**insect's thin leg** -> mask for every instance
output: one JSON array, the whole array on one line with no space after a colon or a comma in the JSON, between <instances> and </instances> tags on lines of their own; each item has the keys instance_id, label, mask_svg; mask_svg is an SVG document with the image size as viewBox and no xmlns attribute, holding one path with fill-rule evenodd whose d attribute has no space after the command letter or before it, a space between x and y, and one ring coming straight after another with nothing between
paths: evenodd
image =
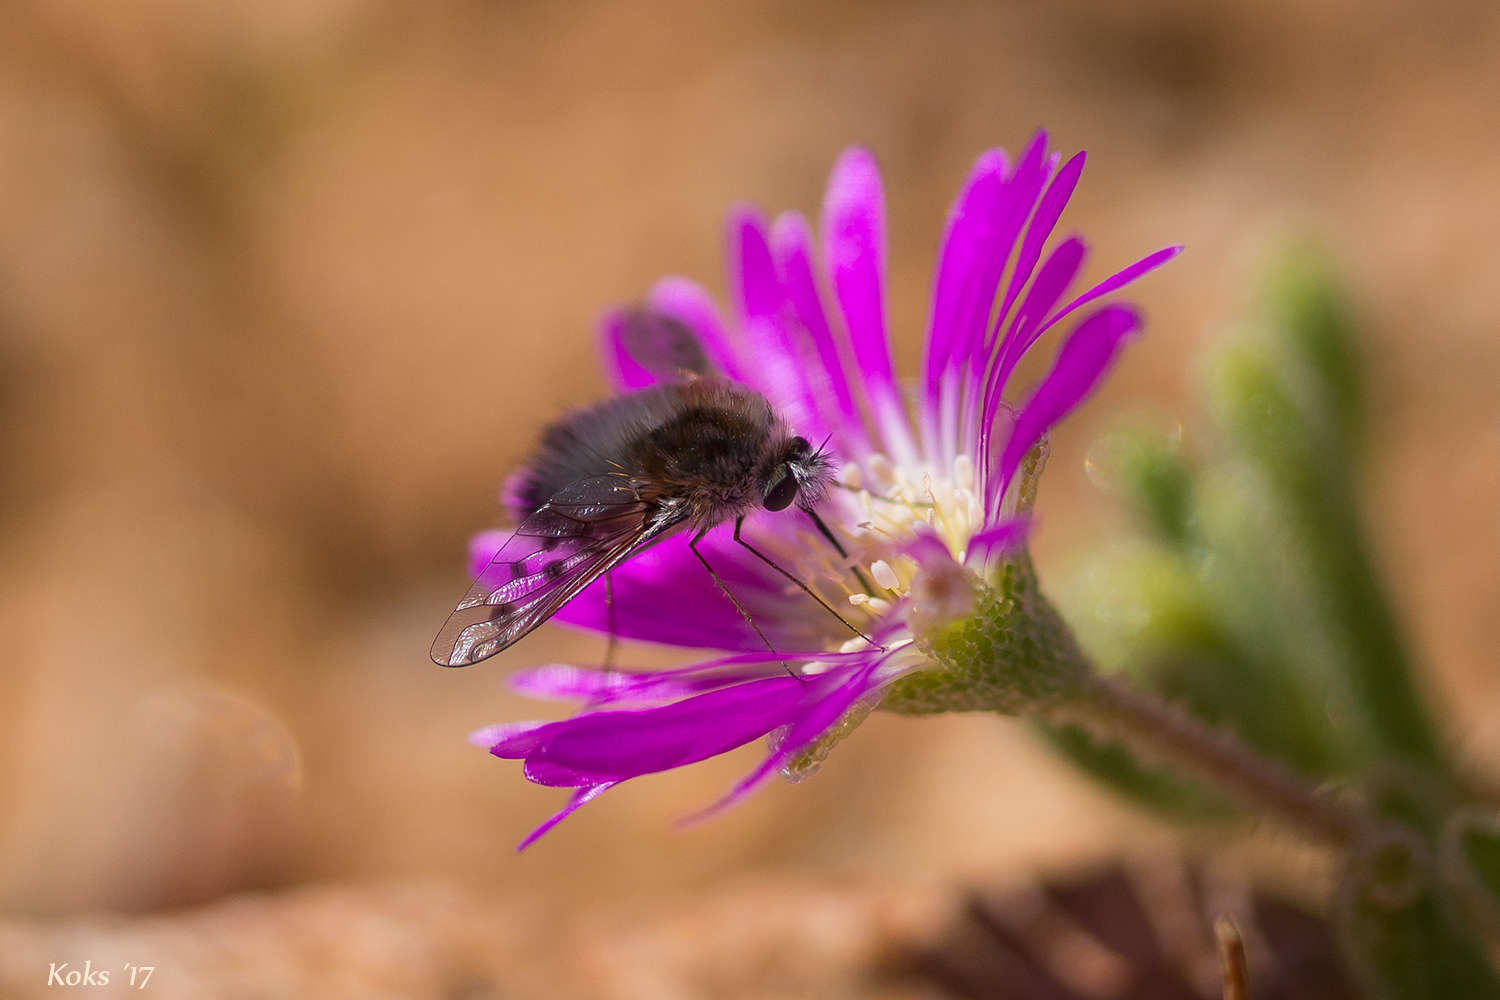
<instances>
[{"instance_id":1,"label":"insect's thin leg","mask_svg":"<svg viewBox=\"0 0 1500 1000\"><path fill-rule=\"evenodd\" d=\"M611 671L618 642L611 571L606 571L605 577L606 614L608 635L603 667L605 671Z\"/></svg>"},{"instance_id":2,"label":"insect's thin leg","mask_svg":"<svg viewBox=\"0 0 1500 1000\"><path fill-rule=\"evenodd\" d=\"M744 519L742 516L736 520L734 534L735 541L795 584L849 629L872 646L885 650L885 648L872 640L830 606L805 583L755 548L740 535Z\"/></svg>"},{"instance_id":3,"label":"insect's thin leg","mask_svg":"<svg viewBox=\"0 0 1500 1000\"><path fill-rule=\"evenodd\" d=\"M702 564L720 589L730 600L742 616L752 628L770 652L779 657L778 653L753 618L741 604L707 560L697 548L697 544L706 534L709 529L704 528L693 537L687 545ZM783 659L780 663L794 679L802 680Z\"/></svg>"},{"instance_id":4,"label":"insect's thin leg","mask_svg":"<svg viewBox=\"0 0 1500 1000\"><path fill-rule=\"evenodd\" d=\"M848 559L848 553L819 516L813 510L805 510L823 537L829 542L842 558ZM871 585L862 572L857 566L852 566L851 570L868 596L875 596L875 592Z\"/></svg>"}]
</instances>

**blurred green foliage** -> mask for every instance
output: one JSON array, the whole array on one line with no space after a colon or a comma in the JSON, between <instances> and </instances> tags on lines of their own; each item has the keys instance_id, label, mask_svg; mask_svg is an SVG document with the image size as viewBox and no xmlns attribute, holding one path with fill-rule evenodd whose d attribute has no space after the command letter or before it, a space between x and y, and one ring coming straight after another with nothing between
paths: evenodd
<instances>
[{"instance_id":1,"label":"blurred green foliage","mask_svg":"<svg viewBox=\"0 0 1500 1000\"><path fill-rule=\"evenodd\" d=\"M1379 584L1358 520L1358 471L1366 409L1352 311L1323 253L1305 245L1286 252L1270 268L1250 318L1209 342L1193 373L1205 416L1201 438L1189 448L1180 429L1130 425L1096 443L1088 459L1089 475L1133 514L1136 531L1099 552L1061 597L1068 618L1103 670L1120 672L1317 780L1352 786L1412 837L1386 852L1411 867L1398 900L1386 884L1393 878L1352 848L1335 913L1351 974L1373 996L1404 997L1500 996L1497 983L1456 886L1464 881L1470 900L1483 888L1500 901L1500 834L1469 831L1449 845L1439 866L1440 832L1466 796L1421 697L1392 607ZM1128 796L1174 819L1223 815L1226 803L1165 770L1141 763L1123 746L1099 742L1069 728L1044 729L1052 743L1081 768Z\"/></svg>"}]
</instances>

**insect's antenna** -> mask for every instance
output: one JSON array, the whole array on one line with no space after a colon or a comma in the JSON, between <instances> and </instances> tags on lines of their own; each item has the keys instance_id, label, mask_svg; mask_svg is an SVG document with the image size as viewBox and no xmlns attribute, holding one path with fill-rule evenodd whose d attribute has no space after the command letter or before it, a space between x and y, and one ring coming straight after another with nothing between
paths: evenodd
<instances>
[{"instance_id":1,"label":"insect's antenna","mask_svg":"<svg viewBox=\"0 0 1500 1000\"><path fill-rule=\"evenodd\" d=\"M775 648L758 625L697 548L697 544L706 534L709 529L704 527L688 543L689 548L702 564L721 590L730 600L773 655L779 656ZM796 674L784 660L780 660L782 666L798 683L803 683L803 678ZM736 540L738 540L738 523L737 521Z\"/></svg>"},{"instance_id":2,"label":"insect's antenna","mask_svg":"<svg viewBox=\"0 0 1500 1000\"><path fill-rule=\"evenodd\" d=\"M809 508L806 512L822 535L842 558L847 559L848 553L819 516ZM871 585L862 572L857 566L850 566L851 570L867 595L872 597L876 594Z\"/></svg>"},{"instance_id":3,"label":"insect's antenna","mask_svg":"<svg viewBox=\"0 0 1500 1000\"><path fill-rule=\"evenodd\" d=\"M849 622L801 580L766 556L741 537L741 533L744 517L740 516L735 522L734 540L739 544L794 583L849 629L872 646L883 650L887 648L875 642Z\"/></svg>"}]
</instances>

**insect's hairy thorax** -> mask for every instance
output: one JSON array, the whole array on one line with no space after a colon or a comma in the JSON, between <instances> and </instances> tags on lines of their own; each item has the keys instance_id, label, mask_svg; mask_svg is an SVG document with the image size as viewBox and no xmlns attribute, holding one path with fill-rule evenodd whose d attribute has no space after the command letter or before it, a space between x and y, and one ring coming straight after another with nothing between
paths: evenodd
<instances>
[{"instance_id":1,"label":"insect's hairy thorax","mask_svg":"<svg viewBox=\"0 0 1500 1000\"><path fill-rule=\"evenodd\" d=\"M507 490L513 515L521 521L567 484L595 476L619 475L640 489L643 499L688 511L701 526L747 510L756 503L767 468L775 462L774 454L791 435L761 394L722 378L706 377L668 384L617 397L592 408L571 414L545 430L539 453Z\"/></svg>"},{"instance_id":2,"label":"insect's hairy thorax","mask_svg":"<svg viewBox=\"0 0 1500 1000\"><path fill-rule=\"evenodd\" d=\"M647 479L680 487L709 486L722 489L732 489L755 471L767 432L765 425L757 426L742 414L728 409L703 407L688 410L647 434L640 442L633 457Z\"/></svg>"}]
</instances>

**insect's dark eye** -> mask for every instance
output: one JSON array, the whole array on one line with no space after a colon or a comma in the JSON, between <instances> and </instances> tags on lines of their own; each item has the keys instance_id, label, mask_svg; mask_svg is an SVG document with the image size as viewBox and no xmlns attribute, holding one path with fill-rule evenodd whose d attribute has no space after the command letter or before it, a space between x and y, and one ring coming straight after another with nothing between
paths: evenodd
<instances>
[{"instance_id":1,"label":"insect's dark eye","mask_svg":"<svg viewBox=\"0 0 1500 1000\"><path fill-rule=\"evenodd\" d=\"M798 436L790 440L787 452L787 457L789 461L800 461L804 459L811 453L812 449L810 444L805 438Z\"/></svg>"},{"instance_id":2,"label":"insect's dark eye","mask_svg":"<svg viewBox=\"0 0 1500 1000\"><path fill-rule=\"evenodd\" d=\"M767 491L763 504L766 509L772 511L781 511L791 505L798 493L798 481L785 464L779 467L780 476Z\"/></svg>"}]
</instances>

